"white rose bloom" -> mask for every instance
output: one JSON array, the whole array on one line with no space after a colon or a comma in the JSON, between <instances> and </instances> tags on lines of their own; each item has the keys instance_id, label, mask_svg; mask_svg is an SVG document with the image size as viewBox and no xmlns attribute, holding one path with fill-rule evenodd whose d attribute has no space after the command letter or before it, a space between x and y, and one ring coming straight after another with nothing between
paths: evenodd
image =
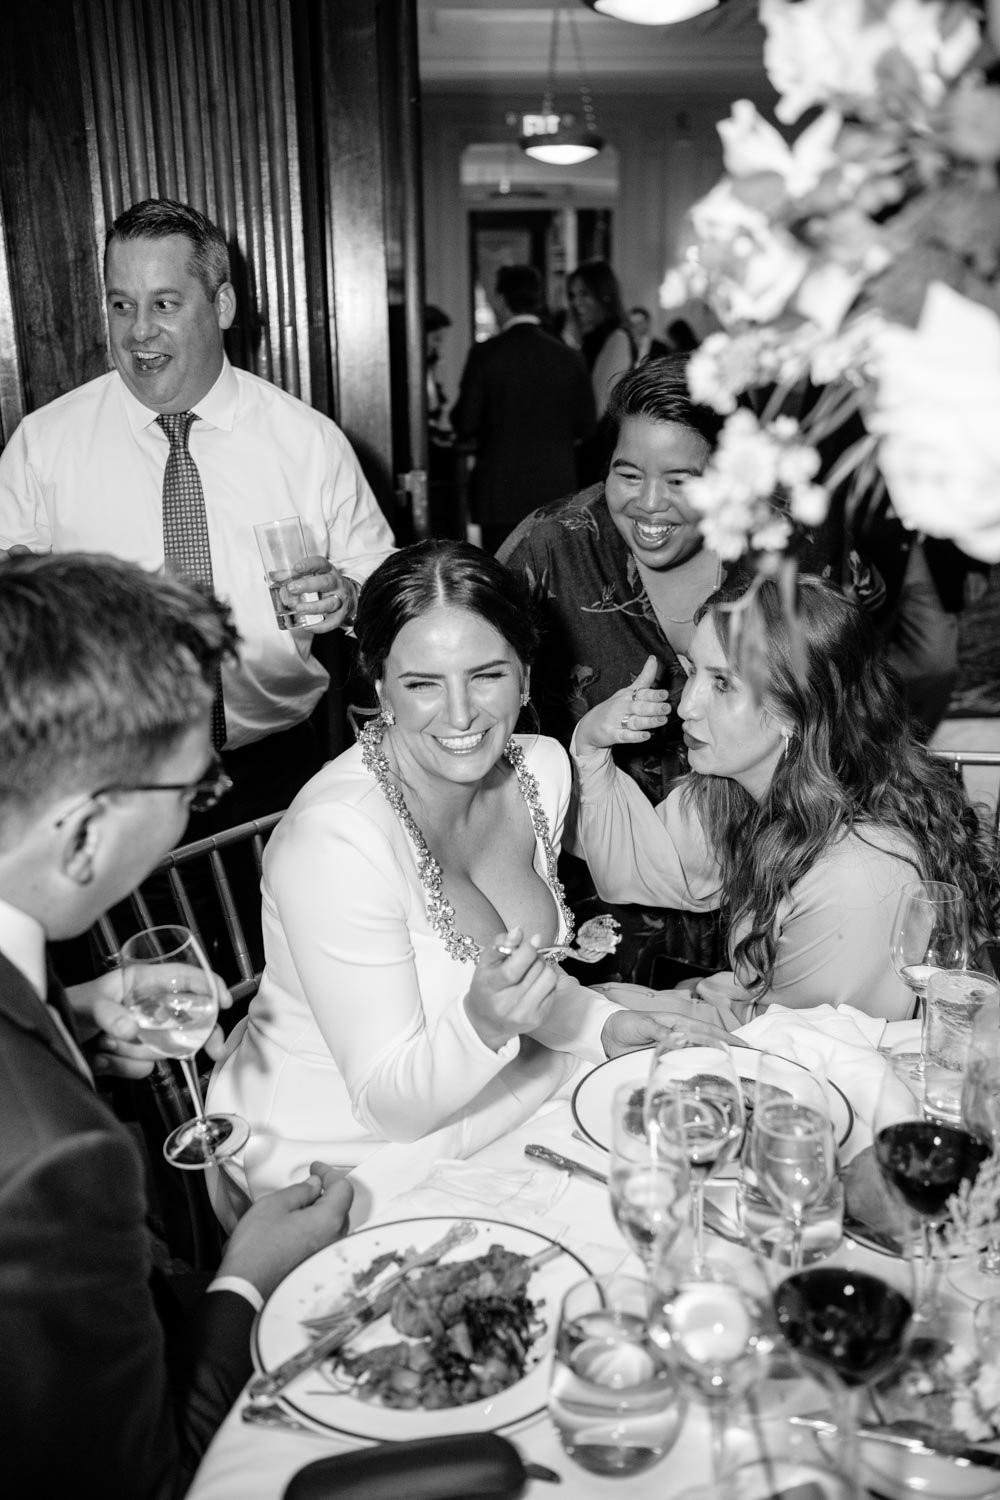
<instances>
[{"instance_id":1,"label":"white rose bloom","mask_svg":"<svg viewBox=\"0 0 1000 1500\"><path fill-rule=\"evenodd\" d=\"M868 428L880 436L879 461L895 511L907 528L954 540L966 553L990 564L1000 560L1000 322L995 314L940 283L930 285L917 331L889 324L878 338L874 359L877 384L875 408L868 420Z\"/></svg>"},{"instance_id":2,"label":"white rose bloom","mask_svg":"<svg viewBox=\"0 0 1000 1500\"><path fill-rule=\"evenodd\" d=\"M833 110L826 110L800 134L791 146L775 128L761 116L751 101L739 100L733 104L730 119L718 122L717 129L723 145L724 165L733 178L771 171L781 178L790 197L797 198L813 190L826 172L838 164L835 146L842 124L841 116Z\"/></svg>"},{"instance_id":3,"label":"white rose bloom","mask_svg":"<svg viewBox=\"0 0 1000 1500\"><path fill-rule=\"evenodd\" d=\"M809 106L844 97L874 98L879 88L877 64L890 49L902 52L917 72L923 101L933 107L943 95L943 81L954 77L967 65L979 43L979 25L970 9L944 38L941 31L946 7L940 0L891 0L874 19L869 0L760 0L760 19L765 28L764 64L771 82L782 97L775 111L781 121L793 124Z\"/></svg>"}]
</instances>

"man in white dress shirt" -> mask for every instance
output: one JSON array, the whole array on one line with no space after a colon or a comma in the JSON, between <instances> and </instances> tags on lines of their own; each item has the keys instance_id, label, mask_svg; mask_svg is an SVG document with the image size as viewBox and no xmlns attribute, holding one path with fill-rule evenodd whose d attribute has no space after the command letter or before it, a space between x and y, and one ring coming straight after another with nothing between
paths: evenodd
<instances>
[{"instance_id":1,"label":"man in white dress shirt","mask_svg":"<svg viewBox=\"0 0 1000 1500\"><path fill-rule=\"evenodd\" d=\"M193 412L186 443L203 496L212 587L232 608L241 639L240 658L223 666L224 765L235 786L224 811L227 825L283 808L321 762L309 717L329 682L327 672L312 654L312 635L351 626L359 585L393 548L393 537L344 435L330 419L265 380L230 365L222 341L237 312L226 241L219 228L192 207L166 199L150 199L125 210L110 230L105 249L105 287L113 370L26 416L0 457L0 549L103 551L157 570L165 565L165 478L172 440L160 418ZM309 612L321 622L284 632L277 627L253 530L255 522L300 515L313 561L287 589L288 596L310 593ZM210 819L189 827L186 837L200 836L220 825ZM190 572L174 555L167 570Z\"/></svg>"},{"instance_id":2,"label":"man in white dress shirt","mask_svg":"<svg viewBox=\"0 0 1000 1500\"><path fill-rule=\"evenodd\" d=\"M0 1398L4 1480L10 1494L102 1496L102 1500L178 1500L212 1435L251 1372L250 1333L256 1309L289 1270L344 1231L352 1189L323 1163L312 1163L308 1179L260 1201L239 1221L212 1285L194 1306L176 1296L176 1276L156 1269L147 1228L143 1162L132 1136L100 1099L78 1044L77 1018L48 963L47 943L79 934L135 885L179 837L191 798L215 785L209 714L217 665L235 637L225 608L194 588L110 558L69 555L0 561L0 1016ZM102 1020L116 1035L106 1043L131 1077L150 1067L131 1018L104 995Z\"/></svg>"}]
</instances>

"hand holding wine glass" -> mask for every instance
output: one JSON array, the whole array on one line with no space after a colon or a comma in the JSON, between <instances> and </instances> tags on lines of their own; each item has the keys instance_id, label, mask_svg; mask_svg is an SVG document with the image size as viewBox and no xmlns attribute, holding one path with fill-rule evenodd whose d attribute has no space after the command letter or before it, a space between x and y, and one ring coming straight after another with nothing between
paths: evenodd
<instances>
[{"instance_id":1,"label":"hand holding wine glass","mask_svg":"<svg viewBox=\"0 0 1000 1500\"><path fill-rule=\"evenodd\" d=\"M679 1118L691 1168L691 1207L693 1238L692 1274L696 1278L712 1279L713 1269L705 1255L703 1214L704 1186L709 1174L736 1154L743 1136L745 1119L742 1090L729 1047L720 1041L709 1046L689 1046L677 1035L657 1045L646 1090L645 1115L650 1126L666 1111L669 1122ZM665 1121L665 1129L675 1128Z\"/></svg>"},{"instance_id":2,"label":"hand holding wine glass","mask_svg":"<svg viewBox=\"0 0 1000 1500\"><path fill-rule=\"evenodd\" d=\"M212 1032L218 1013L216 982L199 942L185 926L160 926L137 933L122 944L120 968L123 986L123 1005L137 1022L140 1039L164 1058L179 1060L197 1112L194 1118L174 1130L164 1143L164 1156L172 1165L191 1170L203 1169L241 1149L249 1136L249 1125L237 1115L206 1114L193 1058Z\"/></svg>"},{"instance_id":3,"label":"hand holding wine glass","mask_svg":"<svg viewBox=\"0 0 1000 1500\"><path fill-rule=\"evenodd\" d=\"M766 1052L758 1064L751 1131L751 1158L760 1191L791 1223L790 1266L799 1270L802 1261L803 1215L828 1193L836 1170L834 1134L821 1078Z\"/></svg>"},{"instance_id":4,"label":"hand holding wine glass","mask_svg":"<svg viewBox=\"0 0 1000 1500\"><path fill-rule=\"evenodd\" d=\"M613 1096L609 1188L613 1215L620 1232L643 1263L648 1276L671 1247L689 1216L690 1167L679 1119L671 1120L666 1104L657 1120L647 1121L644 1110L645 1080L638 1078L618 1085Z\"/></svg>"}]
</instances>

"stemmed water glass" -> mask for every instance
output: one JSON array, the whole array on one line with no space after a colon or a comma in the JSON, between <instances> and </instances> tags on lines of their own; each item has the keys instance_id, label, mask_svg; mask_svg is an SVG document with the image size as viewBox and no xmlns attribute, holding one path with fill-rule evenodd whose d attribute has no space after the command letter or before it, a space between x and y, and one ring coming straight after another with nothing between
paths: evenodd
<instances>
[{"instance_id":1,"label":"stemmed water glass","mask_svg":"<svg viewBox=\"0 0 1000 1500\"><path fill-rule=\"evenodd\" d=\"M897 974L915 995L923 1018L928 978L934 970L965 968L970 961L970 944L966 901L958 886L946 882L914 881L903 887L895 916L890 941L891 962ZM908 1065L918 1077L923 1070L923 1039Z\"/></svg>"},{"instance_id":2,"label":"stemmed water glass","mask_svg":"<svg viewBox=\"0 0 1000 1500\"><path fill-rule=\"evenodd\" d=\"M821 1266L798 1271L782 1281L772 1296L778 1326L787 1343L811 1373L832 1372L837 1378L843 1409L837 1425L848 1451L841 1467L857 1486L859 1467L857 1445L861 1401L868 1387L888 1373L904 1354L913 1315L912 1305L904 1295L876 1276L847 1267Z\"/></svg>"},{"instance_id":3,"label":"stemmed water glass","mask_svg":"<svg viewBox=\"0 0 1000 1500\"><path fill-rule=\"evenodd\" d=\"M613 1095L609 1187L612 1210L618 1228L650 1274L676 1240L689 1215L690 1167L679 1118L671 1118L667 1103L656 1118L647 1121L644 1110L645 1078L619 1084Z\"/></svg>"},{"instance_id":4,"label":"stemmed water glass","mask_svg":"<svg viewBox=\"0 0 1000 1500\"><path fill-rule=\"evenodd\" d=\"M762 1300L746 1285L696 1278L689 1267L678 1273L666 1260L657 1267L650 1281L649 1337L666 1359L682 1387L706 1406L712 1431L712 1496L726 1496L726 1437L732 1405L744 1396L765 1376L774 1346L774 1336Z\"/></svg>"},{"instance_id":5,"label":"stemmed water glass","mask_svg":"<svg viewBox=\"0 0 1000 1500\"><path fill-rule=\"evenodd\" d=\"M788 1221L792 1229L788 1263L794 1271L802 1266L803 1215L828 1193L836 1170L834 1136L825 1092L820 1077L770 1054L762 1054L757 1070L751 1137L751 1159L759 1190Z\"/></svg>"},{"instance_id":6,"label":"stemmed water glass","mask_svg":"<svg viewBox=\"0 0 1000 1500\"><path fill-rule=\"evenodd\" d=\"M936 1289L937 1270L936 1231L949 1218L948 1200L966 1180L973 1180L981 1164L989 1154L989 1148L963 1127L927 1117L920 1080L914 1080L916 1093L887 1067L873 1117L874 1152L878 1170L892 1198L919 1222L919 1238L909 1246L914 1295L914 1321L931 1322L937 1312Z\"/></svg>"},{"instance_id":7,"label":"stemmed water glass","mask_svg":"<svg viewBox=\"0 0 1000 1500\"><path fill-rule=\"evenodd\" d=\"M681 1126L691 1168L691 1215L693 1235L692 1275L696 1279L711 1279L715 1273L704 1252L704 1186L709 1175L735 1154L744 1135L745 1117L742 1090L729 1047L720 1041L707 1045L686 1045L683 1038L672 1038L656 1046L646 1091L645 1118L651 1129L658 1120L667 1133Z\"/></svg>"},{"instance_id":8,"label":"stemmed water glass","mask_svg":"<svg viewBox=\"0 0 1000 1500\"><path fill-rule=\"evenodd\" d=\"M176 1128L165 1140L162 1152L169 1163L182 1169L203 1170L240 1149L249 1137L249 1126L240 1116L228 1114L206 1115L194 1057L212 1032L218 1013L216 982L199 942L187 927L174 925L149 928L128 938L122 945L120 966L123 980L123 1004L138 1023L140 1040L162 1057L179 1061L196 1109L195 1117Z\"/></svg>"}]
</instances>

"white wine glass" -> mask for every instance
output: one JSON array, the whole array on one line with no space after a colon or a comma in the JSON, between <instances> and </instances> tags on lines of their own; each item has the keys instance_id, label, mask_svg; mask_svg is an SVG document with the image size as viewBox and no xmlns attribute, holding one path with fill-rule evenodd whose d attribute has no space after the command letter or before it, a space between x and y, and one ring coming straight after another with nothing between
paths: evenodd
<instances>
[{"instance_id":1,"label":"white wine glass","mask_svg":"<svg viewBox=\"0 0 1000 1500\"><path fill-rule=\"evenodd\" d=\"M948 882L914 881L903 887L894 920L890 941L890 957L895 972L913 993L921 1020L925 1022L927 982L934 970L966 968L970 960L970 944L967 905L959 887ZM915 1077L922 1075L924 1064L924 1035L908 1064Z\"/></svg>"},{"instance_id":2,"label":"white wine glass","mask_svg":"<svg viewBox=\"0 0 1000 1500\"><path fill-rule=\"evenodd\" d=\"M829 1192L836 1168L834 1134L822 1076L797 1067L782 1058L762 1053L757 1069L750 1139L751 1162L759 1190L789 1222L792 1234L788 1260L792 1271L801 1268L804 1215Z\"/></svg>"},{"instance_id":3,"label":"white wine glass","mask_svg":"<svg viewBox=\"0 0 1000 1500\"><path fill-rule=\"evenodd\" d=\"M122 945L120 964L123 982L123 1005L138 1023L140 1040L162 1057L180 1062L196 1111L195 1116L174 1130L163 1144L163 1155L172 1165L186 1170L203 1170L240 1149L249 1137L249 1126L240 1116L227 1114L206 1115L194 1057L210 1036L218 1015L217 983L198 940L187 927L175 925L149 928L129 937Z\"/></svg>"},{"instance_id":4,"label":"white wine glass","mask_svg":"<svg viewBox=\"0 0 1000 1500\"><path fill-rule=\"evenodd\" d=\"M648 1276L672 1246L689 1218L690 1166L679 1118L671 1119L667 1105L656 1120L646 1120L644 1106L646 1079L637 1078L619 1085L613 1094L609 1189L613 1216L621 1234L642 1262Z\"/></svg>"},{"instance_id":5,"label":"white wine glass","mask_svg":"<svg viewBox=\"0 0 1000 1500\"><path fill-rule=\"evenodd\" d=\"M691 1219L693 1235L692 1274L697 1279L712 1279L716 1273L704 1252L704 1187L709 1175L734 1156L742 1141L745 1123L742 1088L728 1045L718 1040L709 1045L687 1045L681 1037L657 1044L647 1085L645 1115L650 1128L659 1120L668 1134L680 1121L691 1170Z\"/></svg>"}]
</instances>

